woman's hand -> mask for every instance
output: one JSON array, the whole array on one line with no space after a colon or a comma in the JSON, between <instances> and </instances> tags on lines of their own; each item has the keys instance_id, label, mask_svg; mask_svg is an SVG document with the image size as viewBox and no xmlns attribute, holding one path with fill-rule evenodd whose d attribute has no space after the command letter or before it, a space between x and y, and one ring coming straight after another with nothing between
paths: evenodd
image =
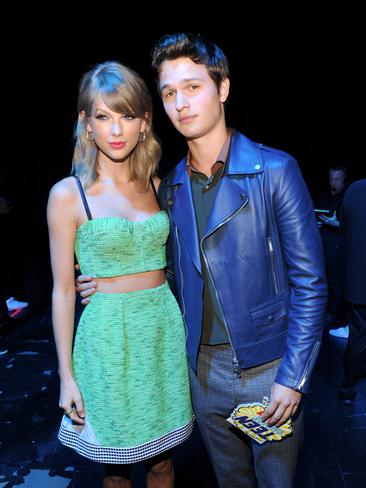
<instances>
[{"instance_id":1,"label":"woman's hand","mask_svg":"<svg viewBox=\"0 0 366 488\"><path fill-rule=\"evenodd\" d=\"M84 426L85 422L85 414L84 403L79 389L74 379L73 378L66 380L60 379L60 396L59 405L64 411L67 416L73 421Z\"/></svg>"}]
</instances>

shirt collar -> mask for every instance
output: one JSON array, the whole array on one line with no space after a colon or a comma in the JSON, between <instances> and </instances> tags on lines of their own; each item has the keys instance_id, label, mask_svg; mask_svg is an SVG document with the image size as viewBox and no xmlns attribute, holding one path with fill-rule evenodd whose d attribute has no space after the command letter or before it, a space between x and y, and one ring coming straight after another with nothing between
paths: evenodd
<instances>
[{"instance_id":1,"label":"shirt collar","mask_svg":"<svg viewBox=\"0 0 366 488\"><path fill-rule=\"evenodd\" d=\"M232 132L229 128L229 133L227 138L220 150L215 162L214 161L211 167L211 175L215 174L222 165L226 166L225 165L227 161L230 148L231 138ZM192 172L201 173L193 165L190 160L191 158L190 152L188 150L187 161L187 169L189 177L191 177Z\"/></svg>"}]
</instances>

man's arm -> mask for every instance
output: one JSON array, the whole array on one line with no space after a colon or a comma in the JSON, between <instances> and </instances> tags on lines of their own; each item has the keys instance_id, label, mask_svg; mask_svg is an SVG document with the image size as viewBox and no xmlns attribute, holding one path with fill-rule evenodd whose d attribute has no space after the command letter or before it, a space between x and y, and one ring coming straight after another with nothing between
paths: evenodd
<instances>
[{"instance_id":1,"label":"man's arm","mask_svg":"<svg viewBox=\"0 0 366 488\"><path fill-rule=\"evenodd\" d=\"M97 290L97 282L93 280L92 276L82 274L77 276L75 283L76 292L79 293L82 299L81 302L84 305L88 304L90 301L89 297L94 294ZM77 263L75 266L75 270L79 271L79 266Z\"/></svg>"},{"instance_id":2,"label":"man's arm","mask_svg":"<svg viewBox=\"0 0 366 488\"><path fill-rule=\"evenodd\" d=\"M287 267L287 272L290 289L288 321L289 325L286 348L276 378L276 382L295 390L303 392L307 390L309 379L319 351L327 299L327 292L322 245L309 194L295 159L289 159L285 163L279 177L275 199L275 213L282 251Z\"/></svg>"},{"instance_id":3,"label":"man's arm","mask_svg":"<svg viewBox=\"0 0 366 488\"><path fill-rule=\"evenodd\" d=\"M278 180L274 199L276 220L283 254L286 262L290 289L289 312L288 318L289 325L286 349L276 376L275 383L273 387L271 401L262 418L270 423L280 425L296 412L301 399L301 393L307 390L311 374L319 351L327 297L327 290L323 259L323 252L318 229L314 215L312 202L296 161L290 158L285 162Z\"/></svg>"}]
</instances>

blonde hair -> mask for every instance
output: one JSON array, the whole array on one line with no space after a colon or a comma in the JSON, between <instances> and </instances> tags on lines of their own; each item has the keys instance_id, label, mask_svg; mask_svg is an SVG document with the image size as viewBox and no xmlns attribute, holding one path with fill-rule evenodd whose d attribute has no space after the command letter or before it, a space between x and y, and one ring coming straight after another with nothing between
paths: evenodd
<instances>
[{"instance_id":1,"label":"blonde hair","mask_svg":"<svg viewBox=\"0 0 366 488\"><path fill-rule=\"evenodd\" d=\"M94 67L82 76L80 83L77 108L79 113L79 117L75 127L74 135L76 139L72 163L72 173L78 175L82 178L84 189L89 188L95 181L98 175L97 160L98 150L94 142L87 138L86 119L80 115L83 110L88 118L92 115L98 95L102 97L103 101L110 110L137 118L142 118L146 120L145 138L140 140L132 152L130 159L130 178L147 191L150 179L156 172L161 153L161 147L154 133L152 125L152 99L145 83L140 76L131 69L115 61L107 61Z\"/></svg>"}]
</instances>

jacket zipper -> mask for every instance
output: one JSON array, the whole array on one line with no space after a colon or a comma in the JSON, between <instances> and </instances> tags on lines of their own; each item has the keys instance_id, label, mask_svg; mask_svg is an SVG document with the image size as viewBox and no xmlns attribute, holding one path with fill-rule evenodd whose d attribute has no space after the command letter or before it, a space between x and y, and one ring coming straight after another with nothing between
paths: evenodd
<instances>
[{"instance_id":1,"label":"jacket zipper","mask_svg":"<svg viewBox=\"0 0 366 488\"><path fill-rule=\"evenodd\" d=\"M278 279L277 281L275 262L275 257L273 245L271 237L269 237L267 238L269 250L271 258L271 264L273 280L275 288L275 293L278 294L279 292Z\"/></svg>"},{"instance_id":2,"label":"jacket zipper","mask_svg":"<svg viewBox=\"0 0 366 488\"><path fill-rule=\"evenodd\" d=\"M313 363L313 359L314 357L317 353L320 347L321 342L318 340L314 346L307 363L303 374L297 387L296 386L296 390L301 391L307 379L309 370Z\"/></svg>"},{"instance_id":3,"label":"jacket zipper","mask_svg":"<svg viewBox=\"0 0 366 488\"><path fill-rule=\"evenodd\" d=\"M203 238L200 242L200 247L202 255L205 261L206 267L210 277L211 282L215 291L216 299L219 306L225 327L234 356L234 362L239 363L233 345L232 340L226 320L225 316L223 312L214 281L211 272L207 259L204 253L203 246ZM235 212L220 223L214 228L212 230L209 235L210 235L216 230L226 223L232 218L244 207L245 207L248 202L249 198L247 196L243 204Z\"/></svg>"},{"instance_id":4,"label":"jacket zipper","mask_svg":"<svg viewBox=\"0 0 366 488\"><path fill-rule=\"evenodd\" d=\"M181 248L178 236L178 229L176 225L175 227L175 232L178 249L178 260L179 268L181 279L181 292L183 312L184 324L186 332L186 337L188 337L188 333L185 316L185 305L183 292L184 288L184 283L182 270L181 265Z\"/></svg>"}]
</instances>

